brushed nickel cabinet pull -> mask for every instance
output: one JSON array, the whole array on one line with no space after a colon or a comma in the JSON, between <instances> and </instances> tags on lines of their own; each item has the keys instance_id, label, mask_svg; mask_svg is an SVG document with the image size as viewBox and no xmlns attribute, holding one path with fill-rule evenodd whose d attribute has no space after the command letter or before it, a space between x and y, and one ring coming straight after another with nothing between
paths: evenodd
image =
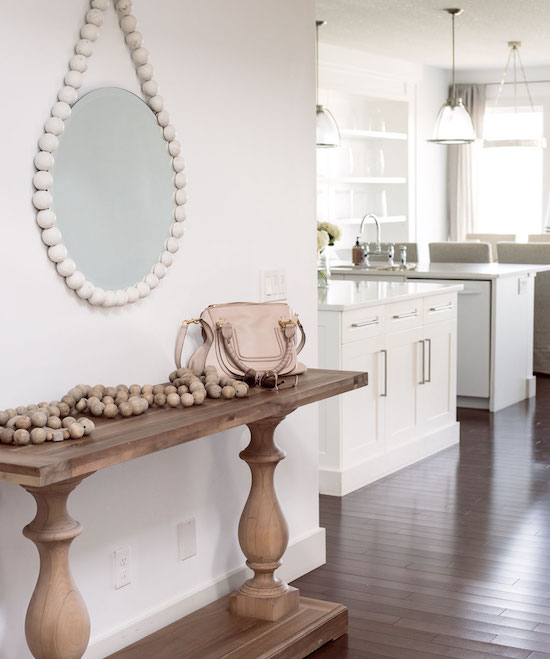
<instances>
[{"instance_id":1,"label":"brushed nickel cabinet pull","mask_svg":"<svg viewBox=\"0 0 550 659\"><path fill-rule=\"evenodd\" d=\"M431 339L426 339L425 341L428 345L428 376L425 381L426 383L430 383L431 381L431 376L432 354L432 346Z\"/></svg>"},{"instance_id":2,"label":"brushed nickel cabinet pull","mask_svg":"<svg viewBox=\"0 0 550 659\"><path fill-rule=\"evenodd\" d=\"M379 319L377 316L376 318L368 321L364 321L356 323L354 323L350 326L355 328L367 326L374 325L379 323Z\"/></svg>"},{"instance_id":3,"label":"brushed nickel cabinet pull","mask_svg":"<svg viewBox=\"0 0 550 659\"><path fill-rule=\"evenodd\" d=\"M380 352L384 354L384 393L380 394L381 397L387 397L388 393L388 384L387 380L388 368L388 361L387 350L383 348Z\"/></svg>"},{"instance_id":4,"label":"brushed nickel cabinet pull","mask_svg":"<svg viewBox=\"0 0 550 659\"><path fill-rule=\"evenodd\" d=\"M452 303L448 303L450 304L434 307L430 308L429 311L432 312L438 312L446 310L452 309Z\"/></svg>"},{"instance_id":5,"label":"brushed nickel cabinet pull","mask_svg":"<svg viewBox=\"0 0 550 659\"><path fill-rule=\"evenodd\" d=\"M393 315L393 319L404 319L414 317L418 315L418 311L416 310L413 312L405 313L403 314Z\"/></svg>"},{"instance_id":6,"label":"brushed nickel cabinet pull","mask_svg":"<svg viewBox=\"0 0 550 659\"><path fill-rule=\"evenodd\" d=\"M420 382L419 381L419 385L422 385L426 383L425 370L425 342L426 341L422 340L418 342L422 344L422 378Z\"/></svg>"}]
</instances>

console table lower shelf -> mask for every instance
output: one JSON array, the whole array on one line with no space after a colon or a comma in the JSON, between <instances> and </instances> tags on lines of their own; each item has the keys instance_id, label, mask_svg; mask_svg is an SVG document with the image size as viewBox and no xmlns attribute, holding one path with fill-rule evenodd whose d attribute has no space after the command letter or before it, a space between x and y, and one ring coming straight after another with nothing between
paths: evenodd
<instances>
[{"instance_id":1,"label":"console table lower shelf","mask_svg":"<svg viewBox=\"0 0 550 659\"><path fill-rule=\"evenodd\" d=\"M214 659L292 659L305 657L326 643L339 637L347 632L348 614L347 608L342 605L303 597L299 599L298 610L274 622L236 616L228 611L228 597L224 597L110 656L109 659L143 659L153 657L157 659Z\"/></svg>"},{"instance_id":2,"label":"console table lower shelf","mask_svg":"<svg viewBox=\"0 0 550 659\"><path fill-rule=\"evenodd\" d=\"M240 519L238 532L239 542L253 576L231 594L111 656L146 659L219 659L223 657L235 659L299 659L347 631L347 610L340 605L299 597L298 589L288 586L275 575L288 544L288 527L275 492L274 474L277 464L287 455L275 444L274 431L285 417L299 407L364 386L368 383L367 373L320 370L315 369L300 377L298 387L271 392L252 389L249 396L232 402L212 401L195 409L151 409L142 416L101 422L89 441L77 440L23 447L0 445L0 479L21 484L34 498L37 505L36 517L22 532L38 547L41 571L26 614L25 630L28 646L35 659L81 659L88 645L90 629L88 611L70 572L69 551L71 543L84 528L69 516L67 505L69 496L84 479L99 470L241 425L247 425L250 430L250 444L239 454L251 469L251 489Z\"/></svg>"}]
</instances>

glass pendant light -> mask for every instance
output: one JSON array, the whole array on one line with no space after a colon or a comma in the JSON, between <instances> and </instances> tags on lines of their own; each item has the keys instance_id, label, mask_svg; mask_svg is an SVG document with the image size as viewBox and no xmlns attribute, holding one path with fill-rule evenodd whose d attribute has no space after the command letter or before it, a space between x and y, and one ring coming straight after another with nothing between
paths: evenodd
<instances>
[{"instance_id":1,"label":"glass pendant light","mask_svg":"<svg viewBox=\"0 0 550 659\"><path fill-rule=\"evenodd\" d=\"M316 21L316 147L325 148L339 147L341 143L340 133L336 122L333 116L327 108L319 104L318 100L319 80L319 27L325 24L325 21Z\"/></svg>"},{"instance_id":2,"label":"glass pendant light","mask_svg":"<svg viewBox=\"0 0 550 659\"><path fill-rule=\"evenodd\" d=\"M442 144L465 144L475 142L475 133L471 117L463 103L462 99L456 96L455 79L455 16L461 14L463 10L453 8L444 10L452 16L452 81L451 96L440 109L436 122L433 139L427 141Z\"/></svg>"},{"instance_id":3,"label":"glass pendant light","mask_svg":"<svg viewBox=\"0 0 550 659\"><path fill-rule=\"evenodd\" d=\"M532 112L536 112L532 99L521 58L519 51L521 45L521 41L509 41L508 46L510 50L498 90L495 106L498 106L505 83L505 81L511 61L513 65L514 105L516 114L518 111L517 86L518 82L517 69L518 62L520 68L527 95ZM509 146L520 147L529 147L546 148L546 138L536 138L516 137L518 138L483 140L483 147L505 147Z\"/></svg>"}]
</instances>

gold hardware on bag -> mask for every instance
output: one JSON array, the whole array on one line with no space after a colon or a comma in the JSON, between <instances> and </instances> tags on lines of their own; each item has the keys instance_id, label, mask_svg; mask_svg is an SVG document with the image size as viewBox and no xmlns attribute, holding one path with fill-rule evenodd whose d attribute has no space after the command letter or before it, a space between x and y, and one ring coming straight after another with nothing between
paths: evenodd
<instances>
[{"instance_id":1,"label":"gold hardware on bag","mask_svg":"<svg viewBox=\"0 0 550 659\"><path fill-rule=\"evenodd\" d=\"M284 329L288 326L290 325L294 325L294 322L290 320L281 319L278 321L280 326Z\"/></svg>"},{"instance_id":2,"label":"gold hardware on bag","mask_svg":"<svg viewBox=\"0 0 550 659\"><path fill-rule=\"evenodd\" d=\"M221 319L215 323L218 328L222 328L227 321L225 320L227 319Z\"/></svg>"},{"instance_id":3,"label":"gold hardware on bag","mask_svg":"<svg viewBox=\"0 0 550 659\"><path fill-rule=\"evenodd\" d=\"M182 323L182 327L185 325L196 324L200 324L200 319L193 319L189 320L184 320Z\"/></svg>"}]
</instances>

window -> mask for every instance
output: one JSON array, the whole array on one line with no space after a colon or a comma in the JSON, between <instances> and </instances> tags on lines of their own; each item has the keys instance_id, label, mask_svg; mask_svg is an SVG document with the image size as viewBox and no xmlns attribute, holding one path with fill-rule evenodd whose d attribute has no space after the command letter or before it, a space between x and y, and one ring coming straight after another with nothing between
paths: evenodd
<instances>
[{"instance_id":1,"label":"window","mask_svg":"<svg viewBox=\"0 0 550 659\"><path fill-rule=\"evenodd\" d=\"M480 149L478 180L479 212L475 230L481 233L516 233L519 240L527 240L527 233L541 233L543 224L543 203L542 196L543 174L543 156L541 147L501 146L486 146ZM543 113L541 108L519 107L492 107L486 109L484 119L484 137L486 141L518 139L539 139L543 137Z\"/></svg>"}]
</instances>

